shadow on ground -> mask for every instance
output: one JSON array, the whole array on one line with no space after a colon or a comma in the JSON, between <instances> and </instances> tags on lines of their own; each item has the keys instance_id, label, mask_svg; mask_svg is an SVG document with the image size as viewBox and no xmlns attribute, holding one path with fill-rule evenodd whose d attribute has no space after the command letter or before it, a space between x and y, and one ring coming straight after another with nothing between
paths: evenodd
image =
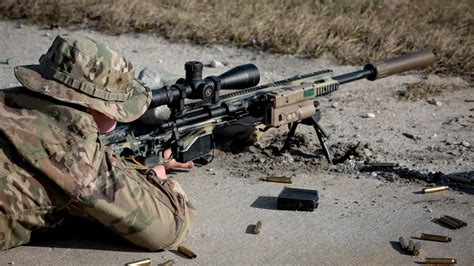
<instances>
[{"instance_id":1,"label":"shadow on ground","mask_svg":"<svg viewBox=\"0 0 474 266\"><path fill-rule=\"evenodd\" d=\"M27 246L62 248L76 249L97 250L111 251L132 252L142 252L146 250L135 247L128 242L116 235L108 229L103 227L100 225L89 222L78 221L74 222L68 222L57 228L44 231L34 231L32 235L31 241Z\"/></svg>"}]
</instances>

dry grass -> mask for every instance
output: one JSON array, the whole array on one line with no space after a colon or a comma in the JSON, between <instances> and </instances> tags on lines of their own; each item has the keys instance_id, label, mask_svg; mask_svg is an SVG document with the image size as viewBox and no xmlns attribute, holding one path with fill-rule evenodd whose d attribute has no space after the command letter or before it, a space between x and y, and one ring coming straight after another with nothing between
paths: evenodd
<instances>
[{"instance_id":1,"label":"dry grass","mask_svg":"<svg viewBox=\"0 0 474 266\"><path fill-rule=\"evenodd\" d=\"M419 82L407 85L405 91L400 91L399 94L400 98L405 100L412 101L417 101L428 98L428 96L432 96L442 94L443 92L456 90L468 88L464 86L452 84L436 84L430 83L423 81Z\"/></svg>"},{"instance_id":2,"label":"dry grass","mask_svg":"<svg viewBox=\"0 0 474 266\"><path fill-rule=\"evenodd\" d=\"M31 23L55 26L66 26L77 25L116 33L131 32L143 32L156 33L172 40L184 40L202 44L227 43L254 47L278 53L289 53L312 57L318 57L325 54L332 55L342 63L363 64L370 60L381 59L392 55L419 49L432 49L438 57L437 63L430 71L436 73L464 76L471 84L473 80L474 44L473 29L474 21L474 0L421 0L417 1L403 0L361 0L357 1L343 0L287 0L235 0L231 1L217 0L200 1L196 0L20 0L3 0L0 4L0 19L25 19Z\"/></svg>"}]
</instances>

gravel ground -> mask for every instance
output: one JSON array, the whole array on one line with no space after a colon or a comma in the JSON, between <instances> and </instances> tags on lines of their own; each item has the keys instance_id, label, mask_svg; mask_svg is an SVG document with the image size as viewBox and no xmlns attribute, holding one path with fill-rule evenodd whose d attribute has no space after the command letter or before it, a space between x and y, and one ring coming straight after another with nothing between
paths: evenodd
<instances>
[{"instance_id":1,"label":"gravel ground","mask_svg":"<svg viewBox=\"0 0 474 266\"><path fill-rule=\"evenodd\" d=\"M473 245L473 186L456 184L447 179L451 174L474 178L474 101L473 88L448 92L442 95L417 102L402 101L398 95L405 90L405 85L427 78L429 82L452 84L465 83L461 78L407 74L388 78L374 82L362 81L342 86L340 90L322 99L323 117L320 123L331 136L329 143L334 154L343 159L337 166L329 166L321 156L308 157L300 154L320 150L316 136L309 127L301 126L297 132L298 143L282 156L274 156L270 151L280 146L285 134L285 129L273 130L262 136L258 144L236 154L224 148L212 163L195 169L191 172L178 172L171 175L179 180L197 208L198 218L192 234L185 244L197 254L197 259L189 260L173 251L149 252L135 249L111 236L108 232L91 228L87 225L80 226L82 232L38 236L31 244L0 253L0 264L122 264L138 259L151 258L154 264L172 259L181 264L327 264L349 265L412 264L420 259L401 252L397 241L401 235L407 239L425 233L448 235L454 239L449 243L421 241L423 257L454 257L462 265L474 265ZM114 36L80 29L77 34L86 35L105 42L135 63L136 68L166 69L170 72L184 75L184 61L200 60L207 64L216 60L226 65L205 69L205 75L218 74L233 66L251 62L259 67L264 83L324 68L331 68L337 73L352 71L357 67L335 65L331 59L308 60L292 56L271 54L224 46L205 47L188 44L176 44L152 36L132 34ZM0 89L18 85L13 75L14 65L37 63L40 55L45 52L57 34L73 31L66 29L47 29L22 25L18 22L0 22L0 81ZM318 189L320 196L320 206L313 212L276 211L276 197L285 185L259 181L267 175L292 176L294 181L291 187ZM446 214L467 221L468 225L460 230L452 230L439 224L435 219ZM426 195L418 192L424 187L436 184L450 185L449 191ZM395 169L367 167L374 162L395 162L401 166ZM258 221L262 221L262 232L258 235L249 234L249 228Z\"/></svg>"}]
</instances>

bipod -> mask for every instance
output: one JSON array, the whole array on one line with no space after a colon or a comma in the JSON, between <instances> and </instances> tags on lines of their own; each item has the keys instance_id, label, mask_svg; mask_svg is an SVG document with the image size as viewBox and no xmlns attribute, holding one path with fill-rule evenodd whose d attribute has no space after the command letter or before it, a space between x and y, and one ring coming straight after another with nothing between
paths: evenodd
<instances>
[{"instance_id":1,"label":"bipod","mask_svg":"<svg viewBox=\"0 0 474 266\"><path fill-rule=\"evenodd\" d=\"M316 116L313 116L313 117L306 119L302 121L301 122L306 125L310 125L314 128L324 154L329 164L333 164L332 157L328 148L326 144L326 140L328 139L328 136L319 124ZM290 128L288 133L283 146L280 150L279 152L282 153L290 147L290 145L294 143L295 141L294 134L295 136L296 129L299 123L300 122L296 122L289 124L289 128Z\"/></svg>"}]
</instances>

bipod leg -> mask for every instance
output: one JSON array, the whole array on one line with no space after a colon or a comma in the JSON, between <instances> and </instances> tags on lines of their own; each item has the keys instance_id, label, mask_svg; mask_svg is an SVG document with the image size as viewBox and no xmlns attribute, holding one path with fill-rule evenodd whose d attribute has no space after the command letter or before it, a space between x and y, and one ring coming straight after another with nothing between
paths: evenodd
<instances>
[{"instance_id":1,"label":"bipod leg","mask_svg":"<svg viewBox=\"0 0 474 266\"><path fill-rule=\"evenodd\" d=\"M296 129L299 123L298 122L294 122L289 125L290 129L288 133L283 146L279 151L280 155L281 154L286 151L289 147L294 141L294 137Z\"/></svg>"},{"instance_id":2,"label":"bipod leg","mask_svg":"<svg viewBox=\"0 0 474 266\"><path fill-rule=\"evenodd\" d=\"M319 141L322 148L324 154L329 164L333 164L332 157L328 148L325 141L328 139L328 136L321 127L317 121L318 120L314 117L312 117L313 126L315 130Z\"/></svg>"}]
</instances>

